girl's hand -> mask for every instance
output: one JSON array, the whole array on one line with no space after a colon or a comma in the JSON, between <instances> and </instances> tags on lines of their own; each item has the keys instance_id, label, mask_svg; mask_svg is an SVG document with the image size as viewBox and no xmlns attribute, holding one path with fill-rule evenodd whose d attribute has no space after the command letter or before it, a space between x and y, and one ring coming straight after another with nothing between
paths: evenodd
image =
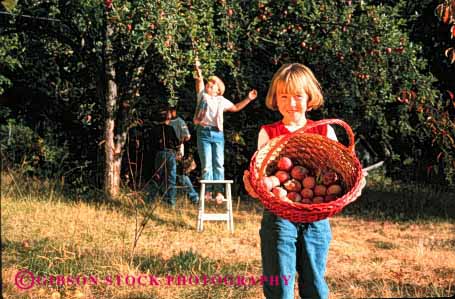
<instances>
[{"instance_id":1,"label":"girl's hand","mask_svg":"<svg viewBox=\"0 0 455 299\"><path fill-rule=\"evenodd\" d=\"M194 67L195 69L195 73L193 75L194 79L200 79L202 78L202 74L201 67L200 69L201 64L197 55L195 58L195 63Z\"/></svg>"},{"instance_id":2,"label":"girl's hand","mask_svg":"<svg viewBox=\"0 0 455 299\"><path fill-rule=\"evenodd\" d=\"M195 58L195 67L197 70L200 69L201 64L197 55Z\"/></svg>"},{"instance_id":3,"label":"girl's hand","mask_svg":"<svg viewBox=\"0 0 455 299\"><path fill-rule=\"evenodd\" d=\"M256 193L251 185L250 180L250 173L247 169L246 171L245 169L243 177L243 181L245 189L251 197L256 198L258 198L259 197L257 193Z\"/></svg>"},{"instance_id":4,"label":"girl's hand","mask_svg":"<svg viewBox=\"0 0 455 299\"><path fill-rule=\"evenodd\" d=\"M248 99L251 100L253 100L257 98L257 90L253 89L249 92L248 97Z\"/></svg>"}]
</instances>

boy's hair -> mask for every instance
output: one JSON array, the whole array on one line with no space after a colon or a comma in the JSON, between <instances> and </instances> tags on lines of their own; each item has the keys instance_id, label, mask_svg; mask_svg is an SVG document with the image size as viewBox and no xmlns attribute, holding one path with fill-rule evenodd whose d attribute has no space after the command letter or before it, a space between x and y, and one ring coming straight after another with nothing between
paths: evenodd
<instances>
[{"instance_id":1,"label":"boy's hair","mask_svg":"<svg viewBox=\"0 0 455 299\"><path fill-rule=\"evenodd\" d=\"M158 112L156 116L156 121L160 122L164 122L171 119L171 115L170 111L168 107L160 107L159 109L158 107Z\"/></svg>"},{"instance_id":2,"label":"boy's hair","mask_svg":"<svg viewBox=\"0 0 455 299\"><path fill-rule=\"evenodd\" d=\"M298 63L294 63L290 64L284 64L273 76L266 98L266 106L273 111L278 109L276 97L277 93L298 94L302 94L304 91L308 96L307 108L315 109L323 105L323 97L320 85L313 73L309 68L302 64Z\"/></svg>"},{"instance_id":3,"label":"boy's hair","mask_svg":"<svg viewBox=\"0 0 455 299\"><path fill-rule=\"evenodd\" d=\"M208 81L213 81L218 85L219 91L219 95L223 95L225 91L225 85L221 79L217 76L216 76L213 75L208 78Z\"/></svg>"}]
</instances>

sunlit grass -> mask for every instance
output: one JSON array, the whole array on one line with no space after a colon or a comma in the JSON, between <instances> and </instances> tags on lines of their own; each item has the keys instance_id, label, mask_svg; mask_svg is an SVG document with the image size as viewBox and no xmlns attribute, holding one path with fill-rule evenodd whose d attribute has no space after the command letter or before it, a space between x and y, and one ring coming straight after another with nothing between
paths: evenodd
<instances>
[{"instance_id":1,"label":"sunlit grass","mask_svg":"<svg viewBox=\"0 0 455 299\"><path fill-rule=\"evenodd\" d=\"M38 184L42 188L34 189L29 186L18 192L11 180L3 179L1 210L2 264L3 298L78 298L263 298L260 285L250 286L201 283L177 282L177 277L230 276L257 277L261 275L259 236L261 209L259 204L252 202L234 203L235 232L231 236L224 222L207 222L203 233L196 232L197 208L180 198L176 211L162 206L158 206L139 241L131 263L131 254L135 223L135 214L121 205L106 204L94 198L92 202L68 200L56 192L50 192ZM340 215L331 219L333 238L329 255L327 275L332 298L403 297L425 297L452 296L455 291L455 224L453 220L445 219L417 221L398 221L371 219L355 216ZM120 276L118 285L115 279L113 284L100 283L96 285L37 286L25 291L19 290L13 282L19 269L27 269L38 275L72 275L95 276L101 280L107 276ZM127 285L124 278L128 276L153 275L159 278L160 285ZM166 276L174 277L174 281L167 285ZM214 206L208 209L220 209Z\"/></svg>"}]
</instances>

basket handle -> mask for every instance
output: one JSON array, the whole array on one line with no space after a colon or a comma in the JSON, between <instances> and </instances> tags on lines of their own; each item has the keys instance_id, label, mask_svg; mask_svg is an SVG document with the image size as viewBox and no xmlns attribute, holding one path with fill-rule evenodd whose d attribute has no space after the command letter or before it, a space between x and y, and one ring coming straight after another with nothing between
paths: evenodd
<instances>
[{"instance_id":1,"label":"basket handle","mask_svg":"<svg viewBox=\"0 0 455 299\"><path fill-rule=\"evenodd\" d=\"M301 128L293 132L282 137L268 152L265 158L263 159L260 167L258 179L262 178L262 174L266 166L266 161L268 161L277 148L281 146L285 142L293 136L297 134L301 134L312 128L323 125L336 124L342 126L346 130L349 140L349 144L347 147L348 151L354 154L355 152L354 145L355 147L354 138L354 134L350 126L345 122L339 119L323 119L325 120L316 121L310 125Z\"/></svg>"},{"instance_id":2,"label":"basket handle","mask_svg":"<svg viewBox=\"0 0 455 299\"><path fill-rule=\"evenodd\" d=\"M312 124L304 127L292 133L295 134L301 130L304 132L310 129L318 126L325 125L336 124L341 126L345 129L349 139L349 144L347 147L348 151L352 153L355 153L355 145L354 134L350 126L345 122L339 119L323 119L325 120L316 121Z\"/></svg>"}]
</instances>

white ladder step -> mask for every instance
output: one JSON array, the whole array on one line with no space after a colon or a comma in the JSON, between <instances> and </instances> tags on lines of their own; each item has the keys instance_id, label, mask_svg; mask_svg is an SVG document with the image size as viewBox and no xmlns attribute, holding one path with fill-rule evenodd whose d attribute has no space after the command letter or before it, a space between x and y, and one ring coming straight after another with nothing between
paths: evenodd
<instances>
[{"instance_id":1,"label":"white ladder step","mask_svg":"<svg viewBox=\"0 0 455 299\"><path fill-rule=\"evenodd\" d=\"M230 215L228 214L222 213L218 213L220 214L202 214L201 216L203 220L211 220L215 221L217 220L224 221L228 221Z\"/></svg>"},{"instance_id":2,"label":"white ladder step","mask_svg":"<svg viewBox=\"0 0 455 299\"><path fill-rule=\"evenodd\" d=\"M203 184L232 184L233 182L233 180L200 180L200 183Z\"/></svg>"},{"instance_id":3,"label":"white ladder step","mask_svg":"<svg viewBox=\"0 0 455 299\"><path fill-rule=\"evenodd\" d=\"M233 180L200 180L201 186L200 193L199 210L197 224L197 231L202 232L203 230L203 225L204 221L226 221L228 229L232 234L234 231L233 213L232 202L231 184L233 183ZM225 192L223 202L227 203L226 204L226 213L205 213L205 197L206 185L212 184L225 184Z\"/></svg>"}]
</instances>

